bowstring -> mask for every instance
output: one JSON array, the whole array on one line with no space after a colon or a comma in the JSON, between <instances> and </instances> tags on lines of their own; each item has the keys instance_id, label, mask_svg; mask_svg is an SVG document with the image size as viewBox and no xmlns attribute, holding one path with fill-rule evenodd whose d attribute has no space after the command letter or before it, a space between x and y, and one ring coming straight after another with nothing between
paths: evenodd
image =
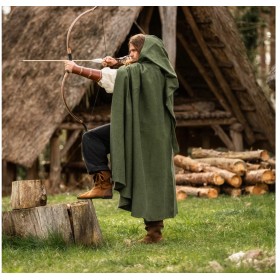
<instances>
[{"instance_id":1,"label":"bowstring","mask_svg":"<svg viewBox=\"0 0 280 280\"><path fill-rule=\"evenodd\" d=\"M101 10L101 16L102 28L103 36L104 46L105 52L105 56L107 56L107 49L106 45L105 30L104 25L103 10ZM96 104L98 97L100 89L100 85L99 87L98 85L95 98L93 106L91 111L91 115L93 115ZM100 8L103 9L103 8L104 7Z\"/></svg>"}]
</instances>

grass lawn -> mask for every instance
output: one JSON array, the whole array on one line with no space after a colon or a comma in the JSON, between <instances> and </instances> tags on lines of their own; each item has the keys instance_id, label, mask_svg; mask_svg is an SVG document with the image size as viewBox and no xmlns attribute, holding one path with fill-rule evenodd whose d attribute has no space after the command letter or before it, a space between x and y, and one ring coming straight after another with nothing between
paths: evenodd
<instances>
[{"instance_id":1,"label":"grass lawn","mask_svg":"<svg viewBox=\"0 0 280 280\"><path fill-rule=\"evenodd\" d=\"M57 236L44 241L33 238L24 239L13 237L2 236L2 272L6 273L17 272L55 272L71 273L81 272L93 273L102 272L111 273L124 272L144 273L148 272L175 273L238 272L242 273L255 272L275 273L275 264L272 259L275 254L275 194L271 193L266 195L256 196L243 196L237 199L222 195L216 199L190 198L178 203L179 213L176 218L165 220L165 227L163 233L165 240L160 244L145 245L135 242L143 237L145 233L143 220L131 217L130 213L117 208L119 195L115 191L113 200L93 200L96 212L104 239L104 244L99 247L87 247L72 245L65 245ZM227 259L231 255L241 251L246 252L250 250L261 250L256 260L251 259L241 262L233 262ZM73 194L62 194L54 196L48 196L48 204L71 202L75 202L77 197ZM2 201L2 211L9 210L10 197L4 197Z\"/></svg>"}]
</instances>

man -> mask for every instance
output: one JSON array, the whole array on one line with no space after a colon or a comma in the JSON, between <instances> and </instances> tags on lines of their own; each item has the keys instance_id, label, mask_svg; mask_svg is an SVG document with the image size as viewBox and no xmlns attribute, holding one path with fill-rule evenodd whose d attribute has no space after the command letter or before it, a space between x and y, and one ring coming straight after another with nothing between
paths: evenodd
<instances>
[{"instance_id":1,"label":"man","mask_svg":"<svg viewBox=\"0 0 280 280\"><path fill-rule=\"evenodd\" d=\"M95 185L91 190L79 196L78 198L112 198L111 170L108 166L107 153L111 155L112 179L116 189L120 194L119 208L130 211L132 216L144 219L147 234L141 242L148 243L156 243L162 240L163 219L175 217L177 213L173 159L174 154L178 152L178 146L175 133L175 118L173 110L173 95L178 86L177 76L171 65L161 40L152 35L136 34L129 39L129 58L124 65L117 69L106 67L101 70L80 67L73 62L65 61L65 70L94 80L108 92L113 93L111 112L111 124L105 125L87 132L83 135L82 146L83 156L89 174L93 174ZM110 56L103 59L103 66L115 67L119 62Z\"/></svg>"}]
</instances>

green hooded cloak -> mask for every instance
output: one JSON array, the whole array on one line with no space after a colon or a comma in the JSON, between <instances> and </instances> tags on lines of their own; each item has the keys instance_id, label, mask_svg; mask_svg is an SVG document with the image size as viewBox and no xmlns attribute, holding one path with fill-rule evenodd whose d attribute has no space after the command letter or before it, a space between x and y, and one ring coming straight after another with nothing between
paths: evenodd
<instances>
[{"instance_id":1,"label":"green hooded cloak","mask_svg":"<svg viewBox=\"0 0 280 280\"><path fill-rule=\"evenodd\" d=\"M178 86L177 76L170 63L162 41L155 36L146 35L144 44L138 62L118 69L114 88L111 112L111 130L110 135L111 151L112 178L115 183L115 190L119 191L120 195L119 208L131 211L131 215L149 221L155 221L173 217L178 213L177 208L173 160L174 154L178 152L178 146L175 131L176 124L173 109L173 95Z\"/></svg>"}]
</instances>

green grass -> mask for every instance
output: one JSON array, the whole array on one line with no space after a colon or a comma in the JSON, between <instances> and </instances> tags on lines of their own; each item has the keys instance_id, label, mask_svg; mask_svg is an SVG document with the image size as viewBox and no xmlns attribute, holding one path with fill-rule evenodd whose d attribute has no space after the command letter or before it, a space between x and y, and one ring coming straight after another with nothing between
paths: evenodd
<instances>
[{"instance_id":1,"label":"green grass","mask_svg":"<svg viewBox=\"0 0 280 280\"><path fill-rule=\"evenodd\" d=\"M115 192L113 200L93 200L94 205L104 239L103 245L99 247L87 247L72 245L67 245L57 236L53 236L44 241L33 238L21 238L2 236L2 272L67 272L106 272L110 273L123 272L163 272L193 272L215 272L214 268L208 264L212 261L217 261L223 268L223 272L275 272L275 264L243 264L239 266L225 259L235 252L259 249L263 251L262 259L275 255L275 195L271 193L267 195L257 196L243 196L239 198L232 198L224 195L216 199L189 198L178 203L179 213L176 218L165 220L165 227L163 233L165 239L163 243L146 245L135 242L145 235L143 220L131 217L129 212L117 209L119 194ZM48 196L48 204L70 202L76 201L75 195L65 195ZM3 198L2 207L4 211L9 210L9 198Z\"/></svg>"}]
</instances>

